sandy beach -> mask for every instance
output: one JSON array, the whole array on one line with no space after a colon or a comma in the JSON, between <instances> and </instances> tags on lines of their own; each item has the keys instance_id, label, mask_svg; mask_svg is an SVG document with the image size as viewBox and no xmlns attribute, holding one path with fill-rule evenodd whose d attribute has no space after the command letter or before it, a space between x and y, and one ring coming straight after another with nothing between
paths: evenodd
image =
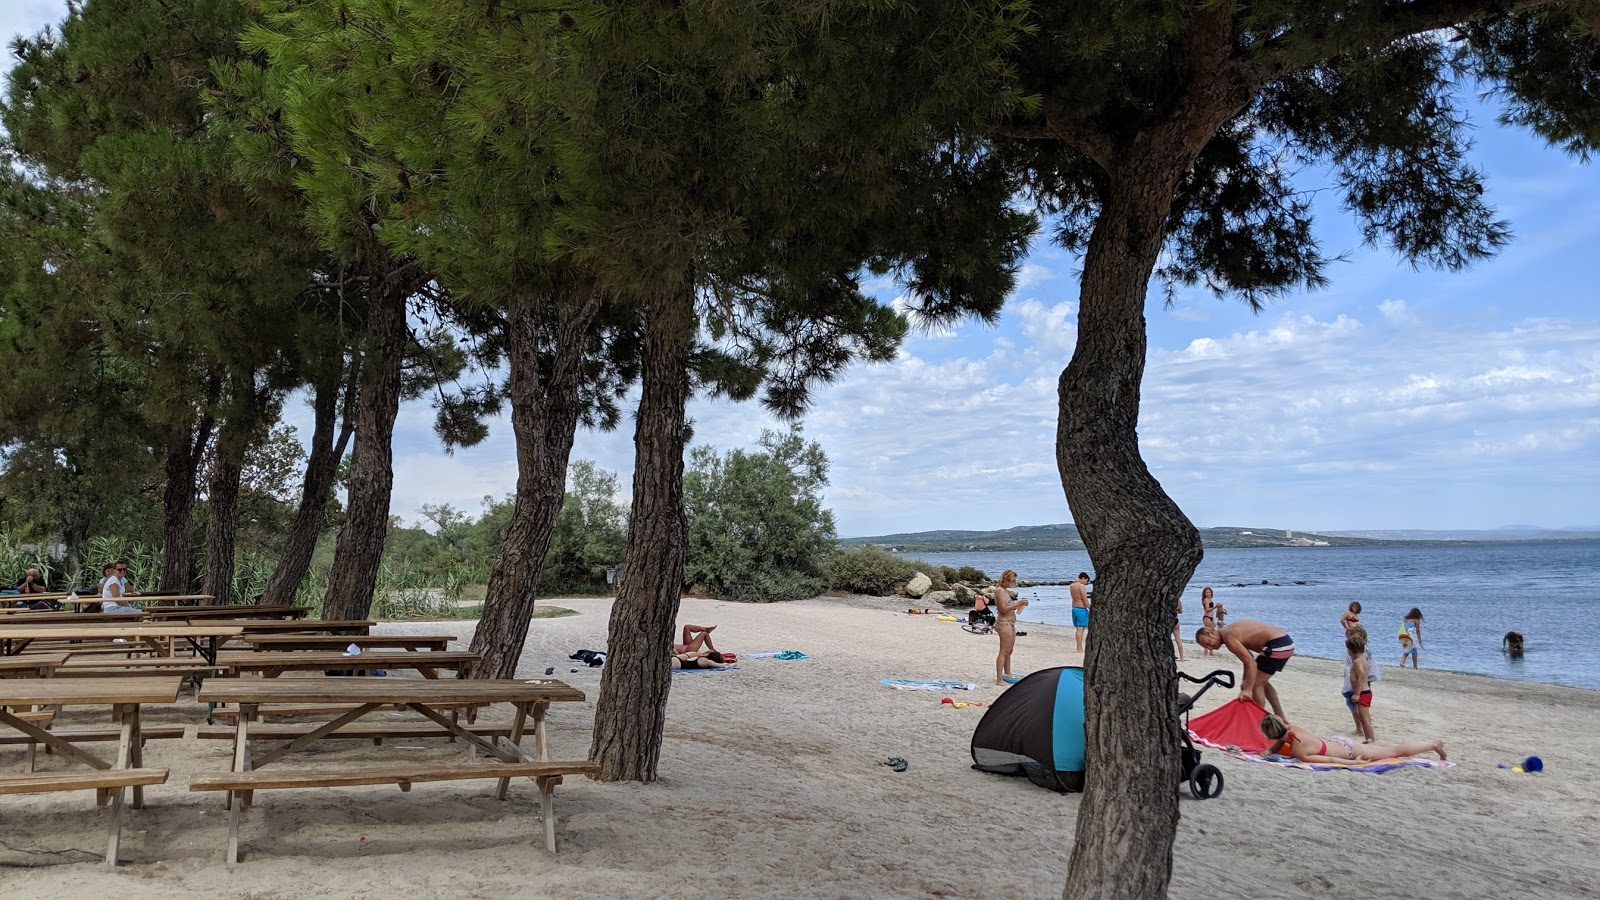
<instances>
[{"instance_id":1,"label":"sandy beach","mask_svg":"<svg viewBox=\"0 0 1600 900\"><path fill-rule=\"evenodd\" d=\"M960 679L981 685L957 698L991 701L995 637L969 635L955 624L903 613L906 601L848 598L756 606L685 598L679 622L717 623L717 647L741 653L797 648L808 660L745 659L736 671L675 676L657 785L611 785L570 778L556 793L558 855L545 852L533 784L515 781L508 802L491 800L488 782L261 793L244 821L241 865L223 864L227 819L219 796L186 791L190 774L228 768L228 743L187 739L149 742L145 765L171 768L171 778L125 819L120 869L104 866L104 820L89 792L0 797L0 896L27 898L572 897L1060 897L1079 799L970 769L969 740L983 710L941 707L941 694L893 690L877 683L883 677ZM1374 775L1286 770L1205 753L1226 775L1226 792L1212 801L1183 798L1172 894L1176 897L1567 897L1591 894L1600 877L1592 840L1600 831L1600 778L1595 741L1600 692L1385 666L1373 713L1380 738L1442 737L1458 767ZM554 600L581 615L533 622L520 674L542 678L545 668L587 693L589 702L556 704L550 715L552 756L577 759L587 753L601 670L569 671L574 650L604 648L609 600ZM1348 733L1351 723L1338 694L1341 666L1299 656L1275 681L1293 722L1321 733ZM460 758L461 748L441 741L400 741L314 749L287 766L345 757L384 761ZM1014 656L1019 671L1077 662L1070 629L1028 624ZM146 723L203 722L203 709L186 697L178 707L148 709ZM455 633L468 640L472 623L405 623L377 630ZM1230 655L1206 659L1190 643L1185 671L1239 667ZM1521 776L1496 767L1532 753L1545 759L1545 773ZM6 747L0 763L20 771L23 749ZM910 767L898 775L881 763L889 756L905 757ZM57 719L62 726L96 722L79 711ZM1232 698L1216 690L1198 712ZM64 769L61 759L42 757L41 769Z\"/></svg>"}]
</instances>

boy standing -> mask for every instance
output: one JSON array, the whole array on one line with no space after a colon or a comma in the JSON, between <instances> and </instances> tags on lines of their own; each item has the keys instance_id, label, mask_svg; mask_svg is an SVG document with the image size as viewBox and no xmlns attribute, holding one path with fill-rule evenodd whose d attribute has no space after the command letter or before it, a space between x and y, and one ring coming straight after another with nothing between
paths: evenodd
<instances>
[{"instance_id":1,"label":"boy standing","mask_svg":"<svg viewBox=\"0 0 1600 900\"><path fill-rule=\"evenodd\" d=\"M1090 602L1087 591L1087 585L1091 582L1087 572L1080 572L1079 577L1069 585L1072 608L1071 612L1075 633L1076 652L1083 653L1086 630L1089 622Z\"/></svg>"},{"instance_id":2,"label":"boy standing","mask_svg":"<svg viewBox=\"0 0 1600 900\"><path fill-rule=\"evenodd\" d=\"M1370 713L1373 694L1370 688L1371 676L1371 665L1366 649L1366 635L1363 630L1359 631L1353 629L1346 636L1347 661L1344 696L1346 704L1352 714L1357 730L1368 744L1376 739Z\"/></svg>"}]
</instances>

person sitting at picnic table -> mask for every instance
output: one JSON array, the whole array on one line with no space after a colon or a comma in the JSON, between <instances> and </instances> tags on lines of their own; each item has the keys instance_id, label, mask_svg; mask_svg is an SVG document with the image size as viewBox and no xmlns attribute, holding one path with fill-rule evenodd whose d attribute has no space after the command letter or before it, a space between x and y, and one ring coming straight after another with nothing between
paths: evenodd
<instances>
[{"instance_id":1,"label":"person sitting at picnic table","mask_svg":"<svg viewBox=\"0 0 1600 900\"><path fill-rule=\"evenodd\" d=\"M116 573L117 565L109 564L103 567L104 578L101 583L101 598L100 611L104 613L137 614L141 612L138 608L121 602L124 597L124 591L123 582Z\"/></svg>"},{"instance_id":2,"label":"person sitting at picnic table","mask_svg":"<svg viewBox=\"0 0 1600 900\"><path fill-rule=\"evenodd\" d=\"M22 578L10 588L20 594L33 594L46 593L48 589L38 568L29 567Z\"/></svg>"},{"instance_id":3,"label":"person sitting at picnic table","mask_svg":"<svg viewBox=\"0 0 1600 900\"><path fill-rule=\"evenodd\" d=\"M694 651L690 652L675 652L671 659L671 669L717 669L724 668L729 665L722 653L715 651Z\"/></svg>"},{"instance_id":4,"label":"person sitting at picnic table","mask_svg":"<svg viewBox=\"0 0 1600 900\"><path fill-rule=\"evenodd\" d=\"M703 626L691 624L686 624L682 631L682 642L673 645L673 653L678 654L692 653L704 650L716 651L709 634L718 626Z\"/></svg>"},{"instance_id":5,"label":"person sitting at picnic table","mask_svg":"<svg viewBox=\"0 0 1600 900\"><path fill-rule=\"evenodd\" d=\"M1379 761L1401 757L1413 757L1429 752L1436 753L1441 761L1447 759L1442 741L1436 739L1395 743L1357 743L1351 739L1340 735L1332 735L1324 739L1292 726L1276 715L1267 715L1261 720L1260 727L1263 734L1274 743L1268 752L1295 757L1303 762L1339 765Z\"/></svg>"}]
</instances>

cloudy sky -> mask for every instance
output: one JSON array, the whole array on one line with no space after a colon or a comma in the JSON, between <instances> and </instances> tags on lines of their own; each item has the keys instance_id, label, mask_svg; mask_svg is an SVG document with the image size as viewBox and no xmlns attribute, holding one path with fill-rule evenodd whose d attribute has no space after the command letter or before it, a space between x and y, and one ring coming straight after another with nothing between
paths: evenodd
<instances>
[{"instance_id":1,"label":"cloudy sky","mask_svg":"<svg viewBox=\"0 0 1600 900\"><path fill-rule=\"evenodd\" d=\"M1476 162L1488 172L1491 200L1513 225L1516 240L1499 256L1460 275L1414 270L1384 251L1363 247L1350 218L1330 199L1320 200L1320 237L1330 255L1349 254L1329 269L1331 288L1278 300L1263 313L1195 291L1180 293L1171 309L1157 295L1148 305L1150 345L1140 432L1144 456L1164 486L1197 524L1317 529L1600 526L1600 239L1600 170L1550 150L1528 135L1494 125L1494 106L1476 108ZM1057 379L1075 344L1078 260L1040 239L997 327L969 324L944 333L913 335L892 364L856 367L819 391L803 426L833 461L828 498L843 536L948 528L992 528L1071 521L1053 459ZM423 404L403 408L397 430L395 512L412 522L420 504L446 502L476 512L482 497L510 493L515 480L510 431L502 422L484 445L446 456L433 437L431 409ZM773 421L754 405L694 402L695 443L748 448ZM629 478L632 466L631 421L613 434L580 433L573 453ZM6 0L0 7L0 33L31 32L60 15L59 0Z\"/></svg>"}]
</instances>

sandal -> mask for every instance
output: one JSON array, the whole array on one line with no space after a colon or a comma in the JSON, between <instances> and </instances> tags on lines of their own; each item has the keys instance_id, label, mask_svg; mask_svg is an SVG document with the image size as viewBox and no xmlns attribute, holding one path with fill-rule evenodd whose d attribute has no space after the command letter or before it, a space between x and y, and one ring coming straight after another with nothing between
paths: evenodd
<instances>
[{"instance_id":1,"label":"sandal","mask_svg":"<svg viewBox=\"0 0 1600 900\"><path fill-rule=\"evenodd\" d=\"M908 765L907 761L902 758L892 757L885 760L884 764L888 766L897 773L906 771Z\"/></svg>"}]
</instances>

